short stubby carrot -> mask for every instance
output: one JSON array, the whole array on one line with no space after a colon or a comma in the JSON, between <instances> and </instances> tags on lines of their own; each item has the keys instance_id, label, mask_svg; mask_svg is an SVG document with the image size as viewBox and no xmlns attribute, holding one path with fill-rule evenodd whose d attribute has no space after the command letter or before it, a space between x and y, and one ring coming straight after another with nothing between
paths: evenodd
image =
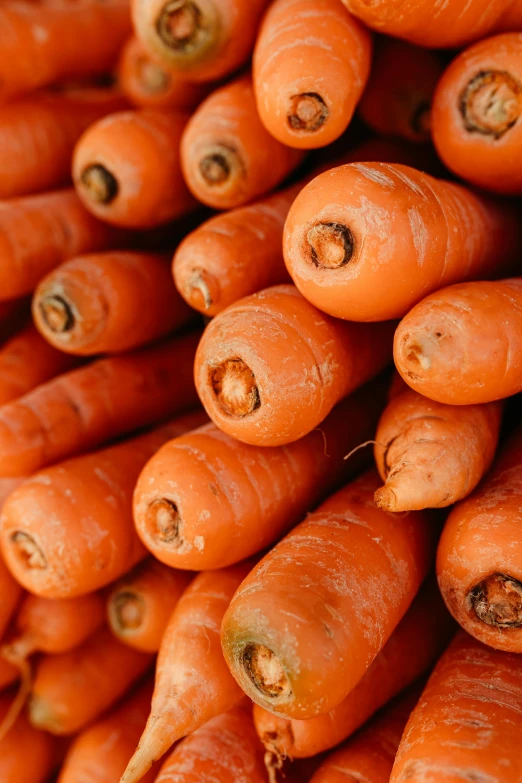
<instances>
[{"instance_id":1,"label":"short stubby carrot","mask_svg":"<svg viewBox=\"0 0 522 783\"><path fill-rule=\"evenodd\" d=\"M173 610L192 577L191 573L170 568L160 563L153 558L148 558L114 585L107 600L107 618L110 629L123 643L146 652L155 652L159 650L162 638Z\"/></svg>"},{"instance_id":2,"label":"short stubby carrot","mask_svg":"<svg viewBox=\"0 0 522 783\"><path fill-rule=\"evenodd\" d=\"M494 282L482 281L457 284L431 294L414 307L398 325L394 340L394 356L396 367L408 385L421 394L439 402L457 405L479 404L508 397L522 390L522 277Z\"/></svg>"},{"instance_id":3,"label":"short stubby carrot","mask_svg":"<svg viewBox=\"0 0 522 783\"><path fill-rule=\"evenodd\" d=\"M365 87L370 71L372 48L371 34L359 21L350 15L338 0L276 0L269 7L258 34L253 61L253 76L257 107L262 121L269 132L282 143L297 148L313 148L325 146L341 136L348 126Z\"/></svg>"},{"instance_id":4,"label":"short stubby carrot","mask_svg":"<svg viewBox=\"0 0 522 783\"><path fill-rule=\"evenodd\" d=\"M247 695L260 706L285 717L307 719L323 714L338 706L361 679L406 612L429 568L432 555L434 534L428 518L421 512L411 512L408 517L399 518L378 508L372 501L379 477L372 470L337 492L295 528L261 560L241 585L224 617L222 628L222 641L225 657L232 673Z\"/></svg>"},{"instance_id":5,"label":"short stubby carrot","mask_svg":"<svg viewBox=\"0 0 522 783\"><path fill-rule=\"evenodd\" d=\"M390 336L394 324L365 324L345 323L329 318L304 299L293 286L281 284L236 302L213 319L206 329L197 350L195 365L195 380L200 398L210 417L219 428L236 439L255 445L272 446L287 444L311 432L343 397L378 373L388 363Z\"/></svg>"},{"instance_id":6,"label":"short stubby carrot","mask_svg":"<svg viewBox=\"0 0 522 783\"><path fill-rule=\"evenodd\" d=\"M376 321L401 317L424 296L446 285L466 280L500 277L514 269L522 247L522 233L519 219L513 206L499 203L455 183L439 180L407 166L385 163L353 163L335 168L320 175L302 190L290 210L284 229L284 257L289 272L301 293L318 308L339 318L360 321Z\"/></svg>"},{"instance_id":7,"label":"short stubby carrot","mask_svg":"<svg viewBox=\"0 0 522 783\"><path fill-rule=\"evenodd\" d=\"M390 511L399 512L417 509L447 507L467 496L477 485L492 463L498 441L502 408L498 402L481 405L456 406L437 403L409 389L390 401L382 414L375 437L374 455L381 478L385 483L376 493L375 498L378 505Z\"/></svg>"},{"instance_id":8,"label":"short stubby carrot","mask_svg":"<svg viewBox=\"0 0 522 783\"><path fill-rule=\"evenodd\" d=\"M9 567L20 583L37 595L49 598L69 598L85 594L106 585L124 574L147 554L132 525L132 494L137 477L144 464L165 441L201 423L200 412L184 416L152 432L108 448L72 459L35 474L10 495L3 508L0 526L0 542Z\"/></svg>"},{"instance_id":9,"label":"short stubby carrot","mask_svg":"<svg viewBox=\"0 0 522 783\"><path fill-rule=\"evenodd\" d=\"M133 20L136 33L150 53L172 69L194 81L209 81L219 79L232 73L247 61L252 51L260 18L270 0L169 0L132 0Z\"/></svg>"},{"instance_id":10,"label":"short stubby carrot","mask_svg":"<svg viewBox=\"0 0 522 783\"><path fill-rule=\"evenodd\" d=\"M75 148L72 171L77 193L87 209L99 218L115 225L133 228L147 228L157 226L184 215L196 206L184 183L180 165L179 144L189 115L183 111L145 108L111 114L95 123L82 135Z\"/></svg>"},{"instance_id":11,"label":"short stubby carrot","mask_svg":"<svg viewBox=\"0 0 522 783\"><path fill-rule=\"evenodd\" d=\"M230 674L222 654L219 634L222 618L236 590L251 568L252 563L243 563L226 569L198 574L187 589L174 610L164 634L157 661L155 685L150 715L137 748L122 778L120 783L138 783L154 761L158 760L177 740L196 730L209 720L231 708L242 699L243 693Z\"/></svg>"},{"instance_id":12,"label":"short stubby carrot","mask_svg":"<svg viewBox=\"0 0 522 783\"><path fill-rule=\"evenodd\" d=\"M192 362L200 334L195 333L177 339L169 340L159 345L124 355L101 359L51 380L20 398L0 407L0 476L24 476L58 461L101 445L109 440L162 420L194 405L197 399L192 377Z\"/></svg>"},{"instance_id":13,"label":"short stubby carrot","mask_svg":"<svg viewBox=\"0 0 522 783\"><path fill-rule=\"evenodd\" d=\"M237 207L266 193L285 179L303 160L303 152L285 146L274 138L264 127L257 112L251 76L242 76L213 92L195 111L188 123L181 142L181 163L186 183L192 192L201 202L217 209L224 209Z\"/></svg>"},{"instance_id":14,"label":"short stubby carrot","mask_svg":"<svg viewBox=\"0 0 522 783\"><path fill-rule=\"evenodd\" d=\"M149 253L113 251L76 257L61 265L42 280L35 291L32 304L33 318L37 327L46 340L58 349L72 354L89 355L118 352L136 348L166 335L189 322L193 313L176 291L166 256Z\"/></svg>"},{"instance_id":15,"label":"short stubby carrot","mask_svg":"<svg viewBox=\"0 0 522 783\"><path fill-rule=\"evenodd\" d=\"M417 705L411 715L403 735L389 783L420 783L424 781L455 783L462 781L494 781L498 783L512 783L522 778L522 758L519 751L520 737L520 714L522 710L522 657L493 650L484 646L464 633L459 633L438 663Z\"/></svg>"},{"instance_id":16,"label":"short stubby carrot","mask_svg":"<svg viewBox=\"0 0 522 783\"><path fill-rule=\"evenodd\" d=\"M499 35L480 41L459 54L444 72L435 92L432 115L432 137L438 153L446 165L459 176L484 189L514 195L522 193L522 167L519 151L522 140L522 35L518 32Z\"/></svg>"},{"instance_id":17,"label":"short stubby carrot","mask_svg":"<svg viewBox=\"0 0 522 783\"><path fill-rule=\"evenodd\" d=\"M346 454L373 436L385 392L380 378L371 387L364 387L340 403L320 426L302 439L286 446L272 447L253 446L241 443L209 424L164 444L149 461L140 475L134 494L134 522L143 543L158 559L172 567L199 570L219 568L244 559L274 542L302 519L303 515L336 488L360 471L366 454L362 450L349 460L344 459Z\"/></svg>"},{"instance_id":18,"label":"short stubby carrot","mask_svg":"<svg viewBox=\"0 0 522 783\"><path fill-rule=\"evenodd\" d=\"M8 734L0 742L0 778L3 783L46 783L53 770L57 765L59 756L56 738L45 732L39 731L31 725L25 715L20 715ZM1 722L11 706L12 695L7 692L0 695L0 720Z\"/></svg>"}]
</instances>

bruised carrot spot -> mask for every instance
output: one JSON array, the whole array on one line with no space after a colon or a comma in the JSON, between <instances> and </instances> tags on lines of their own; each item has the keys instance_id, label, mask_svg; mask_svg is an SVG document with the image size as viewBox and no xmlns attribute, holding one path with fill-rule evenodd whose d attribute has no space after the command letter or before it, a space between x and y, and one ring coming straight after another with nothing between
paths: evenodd
<instances>
[{"instance_id":1,"label":"bruised carrot spot","mask_svg":"<svg viewBox=\"0 0 522 783\"><path fill-rule=\"evenodd\" d=\"M217 400L226 413L232 416L241 417L251 414L261 406L260 397L254 373L240 357L227 360L210 371L210 382Z\"/></svg>"},{"instance_id":2,"label":"bruised carrot spot","mask_svg":"<svg viewBox=\"0 0 522 783\"><path fill-rule=\"evenodd\" d=\"M317 130L326 122L329 113L326 105L323 99L318 93L310 92L292 96L288 113L288 123L292 129L309 132L313 132Z\"/></svg>"},{"instance_id":3,"label":"bruised carrot spot","mask_svg":"<svg viewBox=\"0 0 522 783\"><path fill-rule=\"evenodd\" d=\"M307 241L310 248L312 262L315 266L330 269L336 269L345 265L351 260L354 250L353 235L347 226L334 222L321 222L310 228L307 234Z\"/></svg>"},{"instance_id":4,"label":"bruised carrot spot","mask_svg":"<svg viewBox=\"0 0 522 783\"><path fill-rule=\"evenodd\" d=\"M522 85L512 76L508 72L491 70L479 72L470 80L461 94L459 107L466 129L470 131L492 136L497 139L504 135L517 121L520 115L522 103Z\"/></svg>"},{"instance_id":5,"label":"bruised carrot spot","mask_svg":"<svg viewBox=\"0 0 522 783\"><path fill-rule=\"evenodd\" d=\"M170 544L180 541L180 530L181 518L176 504L172 501L165 498L161 498L151 502L148 507L146 514L146 526L149 533L154 540Z\"/></svg>"},{"instance_id":6,"label":"bruised carrot spot","mask_svg":"<svg viewBox=\"0 0 522 783\"><path fill-rule=\"evenodd\" d=\"M130 590L124 590L114 596L109 605L109 611L112 624L118 629L123 632L140 628L143 622L145 611L145 603L142 597L138 594Z\"/></svg>"},{"instance_id":7,"label":"bruised carrot spot","mask_svg":"<svg viewBox=\"0 0 522 783\"><path fill-rule=\"evenodd\" d=\"M42 298L38 305L42 317L49 330L54 333L64 333L72 330L75 325L75 317L72 309L68 301L61 295L51 294Z\"/></svg>"},{"instance_id":8,"label":"bruised carrot spot","mask_svg":"<svg viewBox=\"0 0 522 783\"><path fill-rule=\"evenodd\" d=\"M12 534L10 538L13 548L19 559L27 568L34 569L42 569L47 568L47 559L43 551L39 546L31 535L23 531L17 531Z\"/></svg>"},{"instance_id":9,"label":"bruised carrot spot","mask_svg":"<svg viewBox=\"0 0 522 783\"><path fill-rule=\"evenodd\" d=\"M208 36L203 20L203 16L197 3L192 0L172 0L163 6L156 22L156 29L159 36L165 45L177 51L187 54L191 53L202 47Z\"/></svg>"},{"instance_id":10,"label":"bruised carrot spot","mask_svg":"<svg viewBox=\"0 0 522 783\"><path fill-rule=\"evenodd\" d=\"M251 642L245 646L242 656L243 669L254 686L265 696L274 700L287 700L292 694L291 684L282 664L274 652L264 645Z\"/></svg>"},{"instance_id":11,"label":"bruised carrot spot","mask_svg":"<svg viewBox=\"0 0 522 783\"><path fill-rule=\"evenodd\" d=\"M86 167L82 173L80 179L83 189L93 202L104 204L109 204L116 198L119 188L117 181L110 171L104 166L100 164L93 164Z\"/></svg>"},{"instance_id":12,"label":"bruised carrot spot","mask_svg":"<svg viewBox=\"0 0 522 783\"><path fill-rule=\"evenodd\" d=\"M502 628L517 628L522 626L522 582L501 573L495 573L483 580L471 590L468 597L471 607L479 619L487 625Z\"/></svg>"}]
</instances>

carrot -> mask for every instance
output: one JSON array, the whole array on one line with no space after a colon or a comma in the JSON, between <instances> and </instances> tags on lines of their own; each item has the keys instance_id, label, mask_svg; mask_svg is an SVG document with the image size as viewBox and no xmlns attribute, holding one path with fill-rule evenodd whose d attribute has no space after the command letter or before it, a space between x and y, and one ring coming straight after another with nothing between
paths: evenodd
<instances>
[{"instance_id":1,"label":"carrot","mask_svg":"<svg viewBox=\"0 0 522 783\"><path fill-rule=\"evenodd\" d=\"M307 719L323 714L339 705L360 680L388 639L411 603L430 565L433 536L429 521L421 512L411 512L408 517L399 518L376 507L372 501L379 477L372 471L338 491L310 515L267 554L241 585L224 617L222 628L222 641L225 657L232 673L247 695L258 704L285 717Z\"/></svg>"},{"instance_id":2,"label":"carrot","mask_svg":"<svg viewBox=\"0 0 522 783\"><path fill-rule=\"evenodd\" d=\"M38 4L6 0L0 10L0 39L2 43L0 55L0 102L25 92L70 77L77 77L103 73L111 68L122 44L130 32L129 4L127 0L86 0L82 2L59 2Z\"/></svg>"},{"instance_id":3,"label":"carrot","mask_svg":"<svg viewBox=\"0 0 522 783\"><path fill-rule=\"evenodd\" d=\"M218 209L237 207L262 195L276 186L290 174L303 159L303 152L285 146L275 139L264 127L257 113L251 76L243 76L214 91L195 111L188 123L181 140L181 163L186 183L194 195L203 203Z\"/></svg>"},{"instance_id":4,"label":"carrot","mask_svg":"<svg viewBox=\"0 0 522 783\"><path fill-rule=\"evenodd\" d=\"M400 323L395 334L394 355L396 366L405 381L416 391L439 402L457 405L479 404L511 396L522 389L522 277L495 282L483 281L451 286L428 296L412 309Z\"/></svg>"},{"instance_id":5,"label":"carrot","mask_svg":"<svg viewBox=\"0 0 522 783\"><path fill-rule=\"evenodd\" d=\"M250 444L266 446L284 445L306 435L322 421L338 401L380 371L387 364L391 324L365 325L340 323L320 313L300 295L293 286L284 285L271 288L237 302L221 313L207 326L197 350L195 364L195 379L200 399L214 423L228 435Z\"/></svg>"},{"instance_id":6,"label":"carrot","mask_svg":"<svg viewBox=\"0 0 522 783\"><path fill-rule=\"evenodd\" d=\"M47 341L59 349L73 354L92 355L104 352L116 352L138 347L164 336L188 322L193 314L175 290L166 258L156 254L119 251L81 256L65 262L41 281L33 297L33 316L36 326Z\"/></svg>"},{"instance_id":7,"label":"carrot","mask_svg":"<svg viewBox=\"0 0 522 783\"><path fill-rule=\"evenodd\" d=\"M253 48L260 17L269 0L165 0L132 0L133 18L136 33L151 54L156 56L166 65L194 81L207 81L219 79L232 73L247 61Z\"/></svg>"},{"instance_id":8,"label":"carrot","mask_svg":"<svg viewBox=\"0 0 522 783\"><path fill-rule=\"evenodd\" d=\"M4 689L18 680L20 675L19 669L0 656L0 690L4 690Z\"/></svg>"},{"instance_id":9,"label":"carrot","mask_svg":"<svg viewBox=\"0 0 522 783\"><path fill-rule=\"evenodd\" d=\"M349 320L372 321L401 317L424 296L445 285L466 280L500 276L512 269L522 247L522 236L519 219L514 208L470 191L460 185L440 180L405 166L383 163L351 163L321 174L302 190L290 210L284 230L284 255L287 268L300 291L313 304L331 315ZM387 296L375 296L375 290L385 291Z\"/></svg>"},{"instance_id":10,"label":"carrot","mask_svg":"<svg viewBox=\"0 0 522 783\"><path fill-rule=\"evenodd\" d=\"M373 436L383 397L382 383L378 380L376 385L358 391L339 404L316 431L289 445L269 448L240 443L210 424L170 441L160 448L143 469L134 492L134 517L136 528L145 546L160 560L170 566L198 570L220 568L243 559L273 543L302 519L303 515L337 487L361 470L363 451L352 461L343 459L347 452Z\"/></svg>"},{"instance_id":11,"label":"carrot","mask_svg":"<svg viewBox=\"0 0 522 783\"><path fill-rule=\"evenodd\" d=\"M22 594L21 586L15 580L8 569L2 557L0 557L0 639L4 634L6 629L16 609Z\"/></svg>"},{"instance_id":12,"label":"carrot","mask_svg":"<svg viewBox=\"0 0 522 783\"><path fill-rule=\"evenodd\" d=\"M10 299L30 293L42 277L68 258L75 255L107 249L121 240L121 235L97 220L85 210L73 190L64 190L0 202L0 253L2 260L0 267L0 298Z\"/></svg>"},{"instance_id":13,"label":"carrot","mask_svg":"<svg viewBox=\"0 0 522 783\"><path fill-rule=\"evenodd\" d=\"M462 781L494 781L498 783L513 783L522 777L522 759L519 751L520 725L520 713L522 709L522 657L490 650L465 634L459 633L437 665L416 707L411 715L401 742L389 783L432 781L436 783L456 783Z\"/></svg>"},{"instance_id":14,"label":"carrot","mask_svg":"<svg viewBox=\"0 0 522 783\"><path fill-rule=\"evenodd\" d=\"M99 218L116 225L134 228L156 227L190 211L195 205L183 181L180 165L179 143L189 115L184 112L146 108L112 114L96 122L85 132L77 143L73 158L73 177L78 194L87 209Z\"/></svg>"},{"instance_id":15,"label":"carrot","mask_svg":"<svg viewBox=\"0 0 522 783\"><path fill-rule=\"evenodd\" d=\"M107 602L108 623L111 630L123 643L146 652L157 652L170 617L183 592L191 579L191 574L166 567L152 558L148 558L118 582L112 589Z\"/></svg>"},{"instance_id":16,"label":"carrot","mask_svg":"<svg viewBox=\"0 0 522 783\"><path fill-rule=\"evenodd\" d=\"M522 35L517 32L492 37L475 44L463 52L448 66L439 82L434 96L432 118L432 134L438 153L446 165L461 177L485 189L508 194L522 194L522 167L518 153L522 140L522 124L519 120L522 113Z\"/></svg>"},{"instance_id":17,"label":"carrot","mask_svg":"<svg viewBox=\"0 0 522 783\"><path fill-rule=\"evenodd\" d=\"M179 739L197 729L209 720L234 706L244 695L229 673L222 654L219 633L221 621L235 591L250 569L252 563L242 563L231 568L198 574L179 601L167 625L159 651L151 713L137 748L122 778L120 783L136 783L141 780L153 762L157 760Z\"/></svg>"},{"instance_id":18,"label":"carrot","mask_svg":"<svg viewBox=\"0 0 522 783\"><path fill-rule=\"evenodd\" d=\"M365 123L374 131L385 135L401 137L413 142L424 142L430 140L430 112L433 93L443 69L442 62L435 53L399 40L384 37L377 40L370 78L359 104L358 111Z\"/></svg>"},{"instance_id":19,"label":"carrot","mask_svg":"<svg viewBox=\"0 0 522 783\"><path fill-rule=\"evenodd\" d=\"M285 758L309 758L330 749L351 735L367 721L376 711L431 668L454 632L454 627L444 605L434 580L430 579L423 587L381 651L362 678L338 706L327 713L311 720L293 720L274 715L255 704L254 717L257 732L271 758L279 763Z\"/></svg>"},{"instance_id":20,"label":"carrot","mask_svg":"<svg viewBox=\"0 0 522 783\"><path fill-rule=\"evenodd\" d=\"M20 715L8 734L0 742L0 778L3 783L46 783L58 760L57 745L56 739L49 734L38 730L32 727L25 716ZM9 709L11 701L11 693L0 694L0 722Z\"/></svg>"},{"instance_id":21,"label":"carrot","mask_svg":"<svg viewBox=\"0 0 522 783\"><path fill-rule=\"evenodd\" d=\"M132 492L141 468L163 442L201 423L202 418L200 412L184 416L149 433L117 445L58 464L33 476L10 495L3 508L0 535L4 556L17 580L35 594L47 598L72 598L98 589L123 575L146 555L132 524Z\"/></svg>"},{"instance_id":22,"label":"carrot","mask_svg":"<svg viewBox=\"0 0 522 783\"><path fill-rule=\"evenodd\" d=\"M446 507L465 497L474 489L491 465L498 441L502 408L498 402L484 405L453 406L431 401L409 389L394 398L383 412L376 432L374 452L376 463L384 486L378 489L375 496L376 504L390 511L398 512L416 509Z\"/></svg>"},{"instance_id":23,"label":"carrot","mask_svg":"<svg viewBox=\"0 0 522 783\"><path fill-rule=\"evenodd\" d=\"M55 188L67 184L69 180L72 154L74 145L82 133L90 124L104 115L123 108L126 102L116 93L108 89L86 88L82 90L66 91L62 93L44 92L2 107L0 118L0 164L2 171L2 178L0 182L0 198L5 199Z\"/></svg>"},{"instance_id":24,"label":"carrot","mask_svg":"<svg viewBox=\"0 0 522 783\"><path fill-rule=\"evenodd\" d=\"M118 436L148 425L193 405L197 400L191 376L192 360L199 335L193 334L138 352L99 360L53 379L18 399L0 408L0 476L23 476L65 458L100 445Z\"/></svg>"}]
</instances>

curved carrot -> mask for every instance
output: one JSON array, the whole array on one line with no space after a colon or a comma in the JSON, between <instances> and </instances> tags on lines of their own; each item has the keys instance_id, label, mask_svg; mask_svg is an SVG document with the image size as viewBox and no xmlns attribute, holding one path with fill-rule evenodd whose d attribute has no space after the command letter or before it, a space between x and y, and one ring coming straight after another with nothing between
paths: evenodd
<instances>
[{"instance_id":1,"label":"curved carrot","mask_svg":"<svg viewBox=\"0 0 522 783\"><path fill-rule=\"evenodd\" d=\"M158 559L172 567L202 570L223 567L246 558L276 541L302 519L303 515L337 487L359 471L366 456L362 451L353 461L343 459L346 454L373 436L383 399L382 382L363 388L340 403L320 426L302 439L286 446L272 447L251 446L237 441L209 424L171 441L160 448L143 469L134 492L134 522L143 543Z\"/></svg>"},{"instance_id":2,"label":"curved carrot","mask_svg":"<svg viewBox=\"0 0 522 783\"><path fill-rule=\"evenodd\" d=\"M250 569L252 563L242 563L227 569L202 573L195 578L179 601L167 625L159 651L151 713L137 748L122 778L120 783L138 783L153 762L159 759L175 741L197 729L209 720L234 706L244 696L228 671L221 649L219 632L222 619L235 591Z\"/></svg>"},{"instance_id":3,"label":"curved carrot","mask_svg":"<svg viewBox=\"0 0 522 783\"><path fill-rule=\"evenodd\" d=\"M462 781L494 781L498 783L512 783L522 777L522 758L519 751L519 728L522 705L522 657L490 650L465 634L460 632L440 660L407 724L398 752L389 783L432 781L436 783L458 783Z\"/></svg>"},{"instance_id":4,"label":"curved carrot","mask_svg":"<svg viewBox=\"0 0 522 783\"><path fill-rule=\"evenodd\" d=\"M59 349L73 354L90 355L123 351L140 346L164 336L188 322L193 314L178 294L173 284L170 268L165 257L149 253L123 252L119 251L82 256L71 259L60 266L41 281L34 294L32 307L35 324L47 341Z\"/></svg>"},{"instance_id":5,"label":"curved carrot","mask_svg":"<svg viewBox=\"0 0 522 783\"><path fill-rule=\"evenodd\" d=\"M192 362L199 335L193 334L134 353L98 360L86 366L57 377L22 397L0 408L0 476L21 476L29 474L59 460L96 447L111 439L155 422L193 405L197 399L192 378Z\"/></svg>"},{"instance_id":6,"label":"curved carrot","mask_svg":"<svg viewBox=\"0 0 522 783\"><path fill-rule=\"evenodd\" d=\"M461 177L485 189L508 194L522 194L522 166L518 153L522 140L522 37L519 32L500 35L480 41L464 51L448 66L438 84L433 101L432 122L433 141L440 156L446 165Z\"/></svg>"},{"instance_id":7,"label":"curved carrot","mask_svg":"<svg viewBox=\"0 0 522 783\"><path fill-rule=\"evenodd\" d=\"M498 441L502 408L498 402L485 405L452 406L434 402L409 389L390 401L382 414L375 437L374 455L381 478L386 484L376 491L375 500L378 505L390 511L398 512L416 509L446 507L465 497L474 489L491 465Z\"/></svg>"},{"instance_id":8,"label":"curved carrot","mask_svg":"<svg viewBox=\"0 0 522 783\"><path fill-rule=\"evenodd\" d=\"M67 461L36 474L11 494L3 508L0 537L3 553L18 581L35 594L48 598L71 598L93 591L120 577L145 556L146 552L134 530L131 511L132 494L137 477L144 464L165 441L201 423L201 413L187 415L152 432L111 447Z\"/></svg>"},{"instance_id":9,"label":"curved carrot","mask_svg":"<svg viewBox=\"0 0 522 783\"><path fill-rule=\"evenodd\" d=\"M181 163L186 183L194 195L203 203L218 209L237 207L262 195L276 186L290 174L303 159L303 152L285 146L275 139L264 127L257 113L251 76L243 76L216 90L198 107L188 123L181 140Z\"/></svg>"},{"instance_id":10,"label":"curved carrot","mask_svg":"<svg viewBox=\"0 0 522 783\"><path fill-rule=\"evenodd\" d=\"M116 225L134 228L154 227L183 215L194 208L195 204L184 183L180 166L179 143L189 115L184 112L148 108L112 114L95 123L85 132L77 143L73 158L73 177L78 195L88 210L101 219Z\"/></svg>"},{"instance_id":11,"label":"curved carrot","mask_svg":"<svg viewBox=\"0 0 522 783\"><path fill-rule=\"evenodd\" d=\"M219 79L237 70L248 58L253 48L259 20L269 0L173 0L132 0L133 18L136 33L149 51L172 69L195 81L207 81Z\"/></svg>"},{"instance_id":12,"label":"curved carrot","mask_svg":"<svg viewBox=\"0 0 522 783\"><path fill-rule=\"evenodd\" d=\"M114 634L124 643L146 652L157 652L170 617L183 592L191 579L192 574L167 567L158 562L153 558L148 558L118 582L112 589L107 602L108 624Z\"/></svg>"},{"instance_id":13,"label":"curved carrot","mask_svg":"<svg viewBox=\"0 0 522 783\"><path fill-rule=\"evenodd\" d=\"M289 212L284 233L284 256L287 267L297 287L310 302L331 315L349 320L375 321L401 317L424 296L448 284L472 279L501 276L512 269L522 247L520 222L513 208L472 192L460 185L440 180L406 166L383 163L351 163L321 174L302 190ZM375 296L375 290L385 291L387 296Z\"/></svg>"},{"instance_id":14,"label":"curved carrot","mask_svg":"<svg viewBox=\"0 0 522 783\"><path fill-rule=\"evenodd\" d=\"M58 760L57 740L49 734L32 727L25 716L20 715L8 734L0 742L0 778L3 783L46 783ZM6 715L10 707L11 697L9 693L0 694L0 721Z\"/></svg>"},{"instance_id":15,"label":"curved carrot","mask_svg":"<svg viewBox=\"0 0 522 783\"><path fill-rule=\"evenodd\" d=\"M406 612L429 568L433 543L429 520L420 512L411 512L408 517L399 518L376 507L372 499L379 479L372 470L332 496L273 548L243 582L225 615L222 627L222 641L225 657L232 673L247 695L258 704L283 716L302 719L314 718L336 707L359 682Z\"/></svg>"},{"instance_id":16,"label":"curved carrot","mask_svg":"<svg viewBox=\"0 0 522 783\"><path fill-rule=\"evenodd\" d=\"M195 364L195 380L200 398L210 417L218 427L229 435L250 444L266 446L284 445L306 435L322 421L338 401L380 371L388 361L391 324L365 325L335 321L317 310L301 296L292 285L280 285L240 300L221 313L207 326L197 350Z\"/></svg>"},{"instance_id":17,"label":"curved carrot","mask_svg":"<svg viewBox=\"0 0 522 783\"><path fill-rule=\"evenodd\" d=\"M269 7L258 34L253 61L253 73L256 101L260 117L267 130L282 143L296 148L312 148L324 146L334 141L346 130L365 87L370 71L372 48L372 40L368 31L335 0L276 0Z\"/></svg>"},{"instance_id":18,"label":"curved carrot","mask_svg":"<svg viewBox=\"0 0 522 783\"><path fill-rule=\"evenodd\" d=\"M485 403L513 395L522 389L522 277L494 282L471 282L452 286L431 294L414 307L400 323L395 334L394 345L395 364L405 381L416 391L439 402L457 405Z\"/></svg>"}]
</instances>

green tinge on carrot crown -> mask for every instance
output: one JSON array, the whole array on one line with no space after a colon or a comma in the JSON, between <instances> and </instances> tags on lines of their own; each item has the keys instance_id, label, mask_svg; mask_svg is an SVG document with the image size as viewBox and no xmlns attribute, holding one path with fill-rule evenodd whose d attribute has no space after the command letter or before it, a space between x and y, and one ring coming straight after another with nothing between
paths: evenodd
<instances>
[{"instance_id":1,"label":"green tinge on carrot crown","mask_svg":"<svg viewBox=\"0 0 522 783\"><path fill-rule=\"evenodd\" d=\"M336 269L348 264L353 255L354 249L353 235L348 227L336 222L319 222L308 230L306 237L310 252L311 261L314 266L326 269Z\"/></svg>"},{"instance_id":2,"label":"green tinge on carrot crown","mask_svg":"<svg viewBox=\"0 0 522 783\"><path fill-rule=\"evenodd\" d=\"M497 139L503 135L518 121L522 108L522 86L517 79L504 71L491 70L478 72L467 84L460 97L460 110L466 129L470 131L492 136Z\"/></svg>"},{"instance_id":3,"label":"green tinge on carrot crown","mask_svg":"<svg viewBox=\"0 0 522 783\"><path fill-rule=\"evenodd\" d=\"M229 359L217 366L210 369L209 380L216 398L221 407L228 415L236 417L244 417L254 412L261 404L260 396L254 373L240 357Z\"/></svg>"},{"instance_id":4,"label":"green tinge on carrot crown","mask_svg":"<svg viewBox=\"0 0 522 783\"><path fill-rule=\"evenodd\" d=\"M503 629L518 628L522 625L522 583L518 580L500 573L494 573L483 580L471 590L468 596L469 603L478 618L487 625Z\"/></svg>"},{"instance_id":5,"label":"green tinge on carrot crown","mask_svg":"<svg viewBox=\"0 0 522 783\"><path fill-rule=\"evenodd\" d=\"M312 92L294 95L290 100L290 104L287 115L288 122L291 128L295 130L309 132L314 132L324 125L328 117L329 113L328 108L322 97L318 93Z\"/></svg>"},{"instance_id":6,"label":"green tinge on carrot crown","mask_svg":"<svg viewBox=\"0 0 522 783\"><path fill-rule=\"evenodd\" d=\"M50 294L41 299L38 304L39 309L43 320L51 332L56 333L65 333L71 331L75 324L75 318L74 313L70 304L62 295Z\"/></svg>"},{"instance_id":7,"label":"green tinge on carrot crown","mask_svg":"<svg viewBox=\"0 0 522 783\"><path fill-rule=\"evenodd\" d=\"M165 45L179 53L192 54L205 46L209 37L209 32L199 5L193 0L170 0L161 10L156 22L156 31Z\"/></svg>"}]
</instances>

